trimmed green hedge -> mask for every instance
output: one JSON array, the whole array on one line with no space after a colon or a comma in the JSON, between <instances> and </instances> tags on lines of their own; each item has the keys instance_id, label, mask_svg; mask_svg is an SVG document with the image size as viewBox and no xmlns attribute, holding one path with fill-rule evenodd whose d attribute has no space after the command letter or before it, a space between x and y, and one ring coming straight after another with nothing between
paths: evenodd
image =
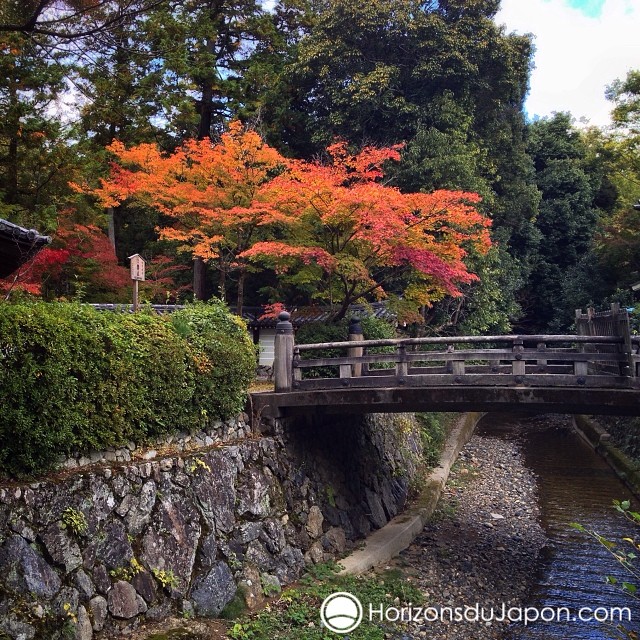
<instances>
[{"instance_id":1,"label":"trimmed green hedge","mask_svg":"<svg viewBox=\"0 0 640 640\"><path fill-rule=\"evenodd\" d=\"M139 443L170 433L204 426L210 418L228 418L242 410L247 388L255 369L255 349L241 321L228 313L222 303L194 305L168 318L148 312L136 314L101 312L77 303L37 303L0 304L0 467L11 474L23 475L51 469L59 457L71 453L122 445L131 440Z\"/></svg>"}]
</instances>

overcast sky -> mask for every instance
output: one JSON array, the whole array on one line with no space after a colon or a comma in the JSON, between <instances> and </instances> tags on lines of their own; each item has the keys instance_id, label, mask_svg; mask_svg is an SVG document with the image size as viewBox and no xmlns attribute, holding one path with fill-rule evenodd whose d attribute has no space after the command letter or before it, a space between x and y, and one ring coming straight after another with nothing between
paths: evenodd
<instances>
[{"instance_id":1,"label":"overcast sky","mask_svg":"<svg viewBox=\"0 0 640 640\"><path fill-rule=\"evenodd\" d=\"M604 126L610 123L611 104L604 97L605 87L617 78L624 78L630 69L640 69L640 0L502 0L501 10L496 19L497 23L505 25L508 32L535 34L535 68L532 72L530 93L526 105L529 117L550 115L555 111L568 111L578 120L585 117L591 125Z\"/></svg>"}]
</instances>

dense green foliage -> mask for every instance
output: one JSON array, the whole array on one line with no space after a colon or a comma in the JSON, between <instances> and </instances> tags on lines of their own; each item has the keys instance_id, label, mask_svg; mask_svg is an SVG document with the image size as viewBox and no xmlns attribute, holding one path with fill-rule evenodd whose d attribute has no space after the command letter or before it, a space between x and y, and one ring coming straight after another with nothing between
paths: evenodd
<instances>
[{"instance_id":1,"label":"dense green foliage","mask_svg":"<svg viewBox=\"0 0 640 640\"><path fill-rule=\"evenodd\" d=\"M349 318L345 318L335 323L317 322L312 322L301 325L296 334L296 343L301 344L308 344L326 342L332 342L345 341L349 339ZM389 321L371 316L360 318L360 323L363 333L364 339L368 340L394 338L397 337L394 325Z\"/></svg>"},{"instance_id":2,"label":"dense green foliage","mask_svg":"<svg viewBox=\"0 0 640 640\"><path fill-rule=\"evenodd\" d=\"M297 344L307 344L344 341L348 340L348 321L344 319L336 323L314 322L303 324L296 333L295 339Z\"/></svg>"},{"instance_id":3,"label":"dense green foliage","mask_svg":"<svg viewBox=\"0 0 640 640\"><path fill-rule=\"evenodd\" d=\"M154 314L101 313L83 305L62 303L19 303L0 306L0 399L3 409L0 419L0 467L14 474L26 474L51 468L61 455L123 445L130 441L141 442L180 430L191 430L203 424L206 418L226 418L242 409L245 390L256 365L254 348L240 322L217 304L187 308L174 322Z\"/></svg>"},{"instance_id":4,"label":"dense green foliage","mask_svg":"<svg viewBox=\"0 0 640 640\"><path fill-rule=\"evenodd\" d=\"M297 344L308 344L330 342L341 342L349 340L349 319L345 318L337 322L332 323L318 322L303 324L297 332L295 340ZM363 333L363 339L368 340L396 338L396 332L394 327L390 322L370 316L361 319L360 323ZM300 355L305 359L339 357L345 355L344 349L323 349L310 352L304 352ZM336 367L315 367L304 371L305 377L336 377L338 372ZM379 347L370 349L369 353L383 353L394 347Z\"/></svg>"},{"instance_id":5,"label":"dense green foliage","mask_svg":"<svg viewBox=\"0 0 640 640\"><path fill-rule=\"evenodd\" d=\"M589 300L575 300L575 307L568 309L558 306L558 294L563 291L563 286L581 266L581 259L589 252L599 215L595 202L599 191L601 178L596 172L590 171L587 163L585 146L578 131L573 129L570 116L566 114L556 114L553 118L533 123L529 129L528 146L536 168L536 182L542 196L536 226L542 240L533 266L532 283L527 304L532 309L536 324L536 329L543 330L553 327L564 328L572 321L573 310Z\"/></svg>"},{"instance_id":6,"label":"dense green foliage","mask_svg":"<svg viewBox=\"0 0 640 640\"><path fill-rule=\"evenodd\" d=\"M51 52L49 39L34 40L21 34L12 34L0 37L0 74L5 80L0 83L0 145L3 151L0 155L0 217L16 220L27 226L37 225L40 230L49 232L55 229L57 208L68 192L67 181L72 178L76 168L74 156L67 143L67 135L59 118L51 115L52 107L64 89L64 74L68 67L61 52ZM45 54L48 49L53 59L47 60Z\"/></svg>"},{"instance_id":7,"label":"dense green foliage","mask_svg":"<svg viewBox=\"0 0 640 640\"><path fill-rule=\"evenodd\" d=\"M108 244L93 241L108 230L121 266L132 253L144 253L154 281L144 293L158 303L187 296L190 281L198 298L226 289L230 300L239 293L247 306L276 302L300 306L314 301L314 283L269 273L256 265L240 279L228 278L211 260L207 266L176 251L176 243L158 240L156 228L165 224L156 210L128 202L103 210L86 194L108 171L111 158L105 148L115 137L127 146L152 141L168 152L193 137L217 139L231 119L239 118L285 155L316 160L336 137L346 140L355 153L366 145L404 144L401 161L386 173L392 185L405 192L456 189L480 193L483 212L492 218L494 247L487 256L468 255L465 262L481 279L461 287L462 297L449 297L421 310L425 325L413 327L414 334L481 333L570 329L574 307L633 301L629 286L640 280L639 212L631 206L640 198L639 122L640 71L631 69L625 78L612 78L606 94L612 103L613 129L579 128L568 113L528 123L523 112L535 44L531 36L510 33L496 21L500 0L372 0L366 4L342 0L212 1L127 0L125 11L119 3L100 3L75 12L76 2L5 0L0 11L0 121L0 216L56 236L48 263L19 276L27 291L52 297L122 300L126 292L114 264L106 269ZM78 226L91 229L92 243L77 243Z\"/></svg>"},{"instance_id":8,"label":"dense green foliage","mask_svg":"<svg viewBox=\"0 0 640 640\"><path fill-rule=\"evenodd\" d=\"M206 304L195 304L171 315L172 324L181 336L185 338L190 347L192 361L195 368L195 385L192 405L194 410L200 412L202 417L228 417L239 411L243 406L248 386L255 376L256 358L256 349L242 320L238 317L230 314L223 302L210 302Z\"/></svg>"},{"instance_id":9,"label":"dense green foliage","mask_svg":"<svg viewBox=\"0 0 640 640\"><path fill-rule=\"evenodd\" d=\"M418 413L416 416L419 425L423 448L423 459L425 464L430 467L436 466L439 462L448 432L458 414L437 413Z\"/></svg>"}]
</instances>

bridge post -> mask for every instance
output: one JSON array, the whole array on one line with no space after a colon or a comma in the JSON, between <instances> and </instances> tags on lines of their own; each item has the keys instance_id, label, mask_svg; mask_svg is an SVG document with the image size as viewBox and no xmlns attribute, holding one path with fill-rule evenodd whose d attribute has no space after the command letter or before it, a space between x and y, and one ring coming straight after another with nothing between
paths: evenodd
<instances>
[{"instance_id":1,"label":"bridge post","mask_svg":"<svg viewBox=\"0 0 640 640\"><path fill-rule=\"evenodd\" d=\"M541 373L547 371L548 360L543 358L538 358L537 363L537 371ZM546 342L538 342L536 349L538 353L544 353L547 349Z\"/></svg>"},{"instance_id":2,"label":"bridge post","mask_svg":"<svg viewBox=\"0 0 640 640\"><path fill-rule=\"evenodd\" d=\"M398 345L397 356L398 354L398 359L396 363L396 369L395 374L399 381L404 381L404 380L408 374L408 361L406 357L406 345L402 343Z\"/></svg>"},{"instance_id":3,"label":"bridge post","mask_svg":"<svg viewBox=\"0 0 640 640\"><path fill-rule=\"evenodd\" d=\"M290 320L290 314L284 310L278 317L279 321L276 326L276 332L274 350L274 366L273 364L275 389L276 392L286 392L292 390L293 355L294 347L294 337L293 326Z\"/></svg>"},{"instance_id":4,"label":"bridge post","mask_svg":"<svg viewBox=\"0 0 640 640\"><path fill-rule=\"evenodd\" d=\"M348 340L351 341L362 341L364 338L362 328L359 319L354 317L350 319L349 323ZM363 347L353 347L348 349L348 357L360 357L363 355L364 351ZM351 376L356 377L360 377L362 374L362 364L351 364Z\"/></svg>"},{"instance_id":5,"label":"bridge post","mask_svg":"<svg viewBox=\"0 0 640 640\"><path fill-rule=\"evenodd\" d=\"M523 338L516 338L513 342L513 346L512 350L514 354L514 359L512 362L512 375L517 376L524 376L526 372L526 363L523 357L524 349L523 342Z\"/></svg>"},{"instance_id":6,"label":"bridge post","mask_svg":"<svg viewBox=\"0 0 640 640\"><path fill-rule=\"evenodd\" d=\"M583 314L581 308L575 310L575 316L576 334L579 336L585 336L594 335L592 321L594 312L593 308L587 307L587 313ZM580 369L575 366L579 363L574 363L574 375L579 376L588 375L590 371L589 364L587 363ZM578 344L577 347L577 352L582 353L588 351L588 345Z\"/></svg>"}]
</instances>

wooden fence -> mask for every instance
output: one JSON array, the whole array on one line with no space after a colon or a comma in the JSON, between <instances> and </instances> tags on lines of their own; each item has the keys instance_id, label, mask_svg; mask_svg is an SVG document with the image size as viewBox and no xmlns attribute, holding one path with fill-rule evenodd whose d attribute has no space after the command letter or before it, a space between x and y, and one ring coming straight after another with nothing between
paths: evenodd
<instances>
[{"instance_id":1,"label":"wooden fence","mask_svg":"<svg viewBox=\"0 0 640 640\"><path fill-rule=\"evenodd\" d=\"M633 336L631 333L628 313L626 309L621 309L619 303L612 303L610 310L597 312L592 308L588 308L585 313L580 309L576 309L576 333L581 336L615 336L623 339L623 343L615 345L599 345L598 349L600 353L608 352L618 354L624 354L627 359L627 368L622 372L633 377L637 377L639 373L640 355L640 336ZM594 361L591 365L593 371L598 367L600 372L616 373L619 365L617 361ZM585 346L585 351L593 347Z\"/></svg>"}]
</instances>

